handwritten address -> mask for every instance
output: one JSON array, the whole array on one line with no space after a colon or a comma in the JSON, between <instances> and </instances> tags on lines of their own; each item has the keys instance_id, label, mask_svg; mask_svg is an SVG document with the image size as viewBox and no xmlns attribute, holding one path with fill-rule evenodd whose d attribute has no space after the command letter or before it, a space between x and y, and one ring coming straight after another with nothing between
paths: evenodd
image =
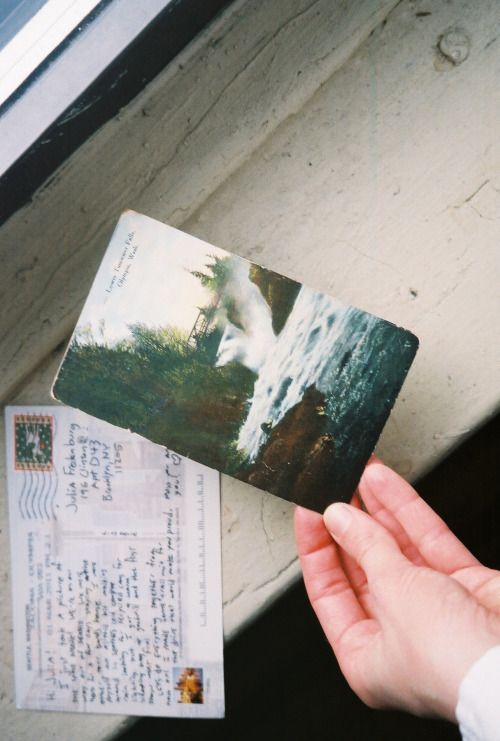
<instances>
[{"instance_id":1,"label":"handwritten address","mask_svg":"<svg viewBox=\"0 0 500 741\"><path fill-rule=\"evenodd\" d=\"M66 478L65 495L65 508L77 514L80 507L87 502L94 492L104 502L109 502L113 500L113 490L114 480L123 472L122 461L122 455L123 445L118 442L107 442L94 437L90 437L86 428L77 423L72 423L69 427L67 438L63 444L64 453L62 471Z\"/></svg>"}]
</instances>

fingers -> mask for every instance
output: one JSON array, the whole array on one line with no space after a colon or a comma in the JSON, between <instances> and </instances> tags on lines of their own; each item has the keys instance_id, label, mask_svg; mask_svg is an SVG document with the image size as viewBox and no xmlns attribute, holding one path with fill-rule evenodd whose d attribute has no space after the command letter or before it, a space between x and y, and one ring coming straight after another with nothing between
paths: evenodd
<instances>
[{"instance_id":1,"label":"fingers","mask_svg":"<svg viewBox=\"0 0 500 741\"><path fill-rule=\"evenodd\" d=\"M377 517L391 528L395 522L399 524L426 563L433 568L449 575L460 569L480 564L477 560L453 534L442 520L418 495L413 488L396 473L376 459L372 459L364 472L359 485L359 491L369 510L378 512ZM394 536L403 543L403 547L411 559L416 560L408 546L404 546L404 536L399 530Z\"/></svg>"},{"instance_id":2,"label":"fingers","mask_svg":"<svg viewBox=\"0 0 500 741\"><path fill-rule=\"evenodd\" d=\"M366 621L367 617L352 588L342 567L337 547L325 527L321 515L301 507L295 507L295 535L306 588L309 598L323 629L339 660L342 652L340 644L350 629Z\"/></svg>"},{"instance_id":3,"label":"fingers","mask_svg":"<svg viewBox=\"0 0 500 741\"><path fill-rule=\"evenodd\" d=\"M327 508L324 514L325 525L336 541L359 566L363 569L370 587L382 576L389 574L398 568L408 566L408 561L402 554L395 540L383 527L367 514L347 504L335 503Z\"/></svg>"},{"instance_id":4,"label":"fingers","mask_svg":"<svg viewBox=\"0 0 500 741\"><path fill-rule=\"evenodd\" d=\"M390 532L398 544L401 551L406 557L416 565L423 565L426 563L419 551L408 535L406 531L391 511L380 502L371 489L364 487L364 502L366 511Z\"/></svg>"},{"instance_id":5,"label":"fingers","mask_svg":"<svg viewBox=\"0 0 500 741\"><path fill-rule=\"evenodd\" d=\"M339 549L339 558L345 573L350 583L353 590L366 613L370 614L370 608L369 591L367 585L366 575L359 565L346 551ZM362 506L357 492L353 497L351 504L359 510Z\"/></svg>"}]
</instances>

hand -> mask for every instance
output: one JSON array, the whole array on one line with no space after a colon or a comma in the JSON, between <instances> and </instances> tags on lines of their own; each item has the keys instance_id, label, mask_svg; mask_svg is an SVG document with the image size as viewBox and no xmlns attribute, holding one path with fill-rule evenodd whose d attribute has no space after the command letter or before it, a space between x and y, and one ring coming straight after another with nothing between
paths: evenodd
<instances>
[{"instance_id":1,"label":"hand","mask_svg":"<svg viewBox=\"0 0 500 741\"><path fill-rule=\"evenodd\" d=\"M365 470L358 488L359 496L370 514L361 511L358 495L353 499L353 506L337 503L327 509L324 516L299 507L295 510L295 528L297 545L308 595L347 681L362 700L373 708L391 707L405 709L420 715L436 714L454 721L459 686L469 667L488 649L500 643L500 572L482 566L433 511L402 478L374 457Z\"/></svg>"}]
</instances>

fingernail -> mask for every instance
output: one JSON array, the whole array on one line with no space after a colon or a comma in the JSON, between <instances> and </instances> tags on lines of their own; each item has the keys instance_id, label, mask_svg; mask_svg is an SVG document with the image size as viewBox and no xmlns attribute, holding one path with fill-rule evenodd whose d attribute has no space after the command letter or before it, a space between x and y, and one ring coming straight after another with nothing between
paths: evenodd
<instances>
[{"instance_id":1,"label":"fingernail","mask_svg":"<svg viewBox=\"0 0 500 741\"><path fill-rule=\"evenodd\" d=\"M324 514L324 521L327 528L334 537L342 536L350 525L352 518L352 514L348 505L340 503L335 503L328 507Z\"/></svg>"}]
</instances>

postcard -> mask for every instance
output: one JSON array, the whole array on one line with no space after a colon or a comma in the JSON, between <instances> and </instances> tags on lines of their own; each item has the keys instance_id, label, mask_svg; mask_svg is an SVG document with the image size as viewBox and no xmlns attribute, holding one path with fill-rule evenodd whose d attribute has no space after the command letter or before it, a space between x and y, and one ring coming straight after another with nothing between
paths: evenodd
<instances>
[{"instance_id":1,"label":"postcard","mask_svg":"<svg viewBox=\"0 0 500 741\"><path fill-rule=\"evenodd\" d=\"M418 341L410 332L143 215L127 210L119 221L103 259L53 387L54 396L65 403L140 434L179 453L284 498L321 512L333 500L349 500L380 434L416 352Z\"/></svg>"},{"instance_id":2,"label":"postcard","mask_svg":"<svg viewBox=\"0 0 500 741\"><path fill-rule=\"evenodd\" d=\"M186 717L223 717L224 710L219 481L218 473L128 432L68 407L39 406L6 408L7 450L7 474L11 546L16 700L18 708L43 710Z\"/></svg>"}]
</instances>

